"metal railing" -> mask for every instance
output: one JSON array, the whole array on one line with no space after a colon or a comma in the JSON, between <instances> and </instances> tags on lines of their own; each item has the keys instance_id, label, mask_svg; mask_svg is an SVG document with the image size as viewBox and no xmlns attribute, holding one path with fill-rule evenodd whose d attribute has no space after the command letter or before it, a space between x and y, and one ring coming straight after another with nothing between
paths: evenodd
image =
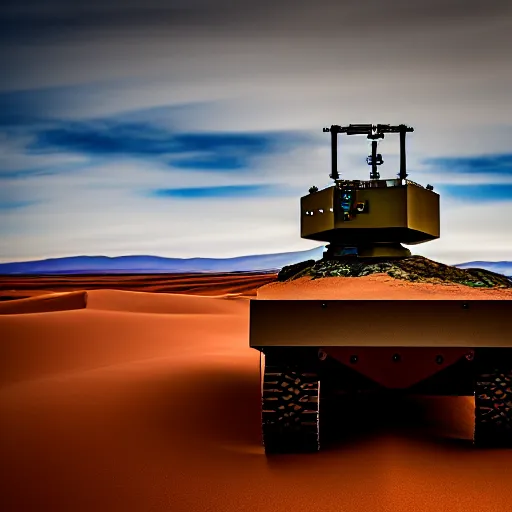
<instances>
[{"instance_id":1,"label":"metal railing","mask_svg":"<svg viewBox=\"0 0 512 512\"><path fill-rule=\"evenodd\" d=\"M411 184L417 186L421 188L426 188L421 185L411 180L391 179L385 180L370 180L366 181L356 180L349 180L337 181L335 186L340 189L360 189L379 188L398 187Z\"/></svg>"}]
</instances>

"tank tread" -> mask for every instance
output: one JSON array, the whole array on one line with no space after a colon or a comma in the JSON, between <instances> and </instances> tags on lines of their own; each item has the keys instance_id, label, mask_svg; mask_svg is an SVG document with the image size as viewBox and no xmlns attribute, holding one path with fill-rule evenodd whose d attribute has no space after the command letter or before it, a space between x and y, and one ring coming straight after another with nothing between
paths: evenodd
<instances>
[{"instance_id":1,"label":"tank tread","mask_svg":"<svg viewBox=\"0 0 512 512\"><path fill-rule=\"evenodd\" d=\"M480 446L489 446L512 447L512 364L505 368L498 364L494 364L482 369L477 376L475 384L475 419L474 444Z\"/></svg>"},{"instance_id":2,"label":"tank tread","mask_svg":"<svg viewBox=\"0 0 512 512\"><path fill-rule=\"evenodd\" d=\"M315 373L305 372L295 369L267 367L263 376L262 389L262 424L263 442L266 453L313 452L319 450L319 399L320 383L318 377Z\"/></svg>"}]
</instances>

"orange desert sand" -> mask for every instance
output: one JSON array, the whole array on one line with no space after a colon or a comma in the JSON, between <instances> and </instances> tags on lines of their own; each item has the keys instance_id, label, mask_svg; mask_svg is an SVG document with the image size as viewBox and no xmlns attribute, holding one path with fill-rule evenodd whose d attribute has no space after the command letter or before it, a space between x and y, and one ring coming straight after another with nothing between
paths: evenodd
<instances>
[{"instance_id":1,"label":"orange desert sand","mask_svg":"<svg viewBox=\"0 0 512 512\"><path fill-rule=\"evenodd\" d=\"M0 510L8 512L47 512L266 511L342 512L463 511L495 512L512 510L512 452L508 450L478 450L471 447L473 400L467 397L391 399L371 404L365 399L340 414L345 424L344 432L317 454L264 456L260 433L259 354L248 347L249 299L255 292L255 279L237 296L228 275L224 291L219 276L202 276L204 283L215 279L215 294L153 293L106 289L39 294L26 292L31 298L0 303L1 380L0 397L0 457L2 468ZM510 291L465 289L464 295L455 287L398 282L380 275L361 278L330 278L319 281L268 285L262 291L262 298L296 298L300 288L303 298L511 298Z\"/></svg>"}]
</instances>

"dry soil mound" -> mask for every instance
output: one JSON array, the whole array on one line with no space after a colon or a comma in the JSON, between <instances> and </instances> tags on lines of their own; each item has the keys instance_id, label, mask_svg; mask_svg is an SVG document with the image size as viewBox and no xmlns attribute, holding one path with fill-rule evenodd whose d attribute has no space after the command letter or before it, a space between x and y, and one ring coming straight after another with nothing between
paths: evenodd
<instances>
[{"instance_id":1,"label":"dry soil mound","mask_svg":"<svg viewBox=\"0 0 512 512\"><path fill-rule=\"evenodd\" d=\"M321 260L316 262L311 260L284 267L279 273L277 278L279 282L287 281L307 276L313 279L328 277L359 277L384 273L393 278L419 283L445 284L452 283L470 287L487 288L512 288L512 280L502 275L487 270L475 268L467 269L462 269L437 262L421 256L412 256L404 259L375 259L370 262L351 257L335 260Z\"/></svg>"}]
</instances>

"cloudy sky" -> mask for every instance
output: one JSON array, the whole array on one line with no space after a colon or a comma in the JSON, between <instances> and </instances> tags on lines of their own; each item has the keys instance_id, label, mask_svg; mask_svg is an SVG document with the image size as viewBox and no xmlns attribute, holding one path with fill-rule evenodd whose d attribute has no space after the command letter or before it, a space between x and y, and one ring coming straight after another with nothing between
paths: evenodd
<instances>
[{"instance_id":1,"label":"cloudy sky","mask_svg":"<svg viewBox=\"0 0 512 512\"><path fill-rule=\"evenodd\" d=\"M64 0L8 0L0 15L0 262L86 254L99 255L151 254L172 257L222 257L302 250L318 246L316 242L300 240L299 199L313 185L324 187L330 183L330 137L321 129L332 124L369 123L406 123L416 129L407 139L409 178L424 185L430 182L441 195L441 239L411 248L414 252L449 264L475 260L512 260L512 1L438 0L421 1L401 0L237 0L90 0L82 5ZM340 136L339 169L342 177L366 179L370 170L365 161L369 148L365 138ZM379 148L385 160L380 176L393 178L398 171L398 137L388 135Z\"/></svg>"}]
</instances>

